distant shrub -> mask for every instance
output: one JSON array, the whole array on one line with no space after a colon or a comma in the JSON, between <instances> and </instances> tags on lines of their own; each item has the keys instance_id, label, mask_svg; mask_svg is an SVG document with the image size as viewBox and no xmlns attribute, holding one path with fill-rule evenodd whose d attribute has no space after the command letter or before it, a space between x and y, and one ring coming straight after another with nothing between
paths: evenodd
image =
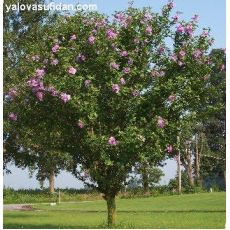
<instances>
[{"instance_id":1,"label":"distant shrub","mask_svg":"<svg viewBox=\"0 0 230 230\"><path fill-rule=\"evenodd\" d=\"M3 193L3 199L4 203L8 204L11 203L49 203L58 202L58 193L59 189L57 188L56 190L57 192L51 195L48 189L43 190L37 189L23 189L15 190L11 188L4 188ZM78 189L66 188L68 189L60 189L61 202L71 202L87 200L91 200L102 199L102 198L98 192L94 190Z\"/></svg>"}]
</instances>

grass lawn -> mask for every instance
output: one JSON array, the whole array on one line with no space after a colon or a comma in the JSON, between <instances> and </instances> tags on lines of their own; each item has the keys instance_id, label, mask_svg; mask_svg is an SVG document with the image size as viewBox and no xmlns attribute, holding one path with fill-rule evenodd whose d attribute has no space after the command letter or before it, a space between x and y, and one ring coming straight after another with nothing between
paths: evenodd
<instances>
[{"instance_id":1,"label":"grass lawn","mask_svg":"<svg viewBox=\"0 0 230 230\"><path fill-rule=\"evenodd\" d=\"M117 199L117 228L188 228L192 229L197 228L224 228L225 225L226 195L223 191L219 193L210 193L192 194L177 196L178 195L170 196L145 198L127 199ZM98 201L69 204L64 203L56 206L53 206L41 204L33 206L38 210L32 211L4 211L4 228L106 228L106 220L107 214L105 201L100 200Z\"/></svg>"}]
</instances>

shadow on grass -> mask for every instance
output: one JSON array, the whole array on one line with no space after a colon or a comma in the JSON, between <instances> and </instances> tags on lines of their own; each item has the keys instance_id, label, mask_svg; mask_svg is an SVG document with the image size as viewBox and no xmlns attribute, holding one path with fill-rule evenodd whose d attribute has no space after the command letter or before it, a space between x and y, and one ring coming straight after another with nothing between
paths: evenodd
<instances>
[{"instance_id":1,"label":"shadow on grass","mask_svg":"<svg viewBox=\"0 0 230 230\"><path fill-rule=\"evenodd\" d=\"M226 212L226 210L199 210L194 209L190 210L118 210L117 213L186 213L195 212L204 213L221 212ZM39 211L57 212L63 212L63 211L67 212L82 213L107 213L107 211L101 210L83 210L65 209L57 209L53 210L39 209L41 210L36 210Z\"/></svg>"},{"instance_id":2,"label":"shadow on grass","mask_svg":"<svg viewBox=\"0 0 230 230\"><path fill-rule=\"evenodd\" d=\"M92 226L84 226L78 225L74 226L62 225L64 226L60 225L46 224L37 225L31 224L25 224L21 225L19 224L15 224L11 223L13 224L3 224L3 229L85 229L92 228Z\"/></svg>"}]
</instances>

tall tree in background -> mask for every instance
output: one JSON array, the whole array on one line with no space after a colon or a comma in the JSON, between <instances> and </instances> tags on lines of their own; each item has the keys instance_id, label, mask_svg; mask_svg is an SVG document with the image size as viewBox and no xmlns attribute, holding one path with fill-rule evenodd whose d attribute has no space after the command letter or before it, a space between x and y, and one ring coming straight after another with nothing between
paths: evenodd
<instances>
[{"instance_id":1,"label":"tall tree in background","mask_svg":"<svg viewBox=\"0 0 230 230\"><path fill-rule=\"evenodd\" d=\"M10 0L6 0L4 3L4 9L3 32L4 36L3 43L4 54L3 52L4 68L4 92L5 96L4 101L4 110L5 116L9 116L8 104L12 103L16 98L17 94L15 86L20 87L21 81L23 78L24 73L22 60L28 51L28 46L30 50L36 48L35 44L41 40L43 36L40 32L40 27L50 24L57 17L57 12L51 13L48 11L18 11L10 10L8 13L5 5L20 4L43 4L46 2L42 0L34 1L36 0L22 0L18 1ZM14 162L16 166L25 167L29 166L30 167L34 166L37 155L36 152L36 157L31 155L31 151L24 151L28 147L22 145L22 143L18 143L18 133L15 133L15 129L9 129L8 121L5 119L4 140L4 169L7 170L7 163ZM30 56L34 61L38 62L40 58L38 55ZM48 162L45 159L42 165ZM45 170L45 166L43 166L43 170Z\"/></svg>"},{"instance_id":2,"label":"tall tree in background","mask_svg":"<svg viewBox=\"0 0 230 230\"><path fill-rule=\"evenodd\" d=\"M160 182L162 176L164 176L164 175L163 171L159 168L155 167L157 166L150 163L152 162L144 161L143 163L139 163L136 165L135 170L136 176L140 176L140 179L137 180L138 184L141 184L143 189L144 194L149 194L149 188L153 187L156 184Z\"/></svg>"},{"instance_id":3,"label":"tall tree in background","mask_svg":"<svg viewBox=\"0 0 230 230\"><path fill-rule=\"evenodd\" d=\"M225 50L221 49L215 49L210 52L210 57L213 63L212 73L209 77L212 90L209 99L210 108L214 108L210 114L208 119L204 120L203 125L203 132L207 141L209 149L209 153L210 157L206 157L202 158L201 171L201 176L206 177L211 175L215 176L216 174L225 179L226 163L226 76L225 65L226 59Z\"/></svg>"}]
</instances>

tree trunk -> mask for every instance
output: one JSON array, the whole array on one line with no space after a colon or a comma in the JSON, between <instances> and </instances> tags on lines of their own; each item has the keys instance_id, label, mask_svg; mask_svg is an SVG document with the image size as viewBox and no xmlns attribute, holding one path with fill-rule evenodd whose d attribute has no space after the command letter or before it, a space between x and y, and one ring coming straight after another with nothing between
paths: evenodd
<instances>
[{"instance_id":1,"label":"tree trunk","mask_svg":"<svg viewBox=\"0 0 230 230\"><path fill-rule=\"evenodd\" d=\"M178 194L181 194L181 166L180 155L180 151L179 149L178 156Z\"/></svg>"},{"instance_id":2,"label":"tree trunk","mask_svg":"<svg viewBox=\"0 0 230 230\"><path fill-rule=\"evenodd\" d=\"M148 166L147 162L145 162L143 163L142 178L143 188L144 194L148 194L149 192L149 188L148 173Z\"/></svg>"},{"instance_id":3,"label":"tree trunk","mask_svg":"<svg viewBox=\"0 0 230 230\"><path fill-rule=\"evenodd\" d=\"M54 189L54 182L55 176L54 171L51 171L49 175L49 184L50 188L49 186L50 190L50 193L54 193L55 192Z\"/></svg>"},{"instance_id":4,"label":"tree trunk","mask_svg":"<svg viewBox=\"0 0 230 230\"><path fill-rule=\"evenodd\" d=\"M190 186L194 186L193 172L192 165L192 150L191 152L188 148L187 154L188 153L187 157L188 156L187 160L188 158L188 174L189 184Z\"/></svg>"},{"instance_id":5,"label":"tree trunk","mask_svg":"<svg viewBox=\"0 0 230 230\"><path fill-rule=\"evenodd\" d=\"M200 185L200 164L199 155L198 140L198 134L195 135L196 154L196 180L198 185Z\"/></svg>"},{"instance_id":6,"label":"tree trunk","mask_svg":"<svg viewBox=\"0 0 230 230\"><path fill-rule=\"evenodd\" d=\"M180 144L180 138L181 137L177 136L177 143L178 153L178 157L177 161L178 160L177 164L178 178L178 194L181 194L181 186L182 188L181 183L181 159Z\"/></svg>"},{"instance_id":7,"label":"tree trunk","mask_svg":"<svg viewBox=\"0 0 230 230\"><path fill-rule=\"evenodd\" d=\"M107 205L108 217L108 227L111 227L115 225L116 213L116 209L115 196L113 196L109 195L111 196L106 196Z\"/></svg>"}]
</instances>

